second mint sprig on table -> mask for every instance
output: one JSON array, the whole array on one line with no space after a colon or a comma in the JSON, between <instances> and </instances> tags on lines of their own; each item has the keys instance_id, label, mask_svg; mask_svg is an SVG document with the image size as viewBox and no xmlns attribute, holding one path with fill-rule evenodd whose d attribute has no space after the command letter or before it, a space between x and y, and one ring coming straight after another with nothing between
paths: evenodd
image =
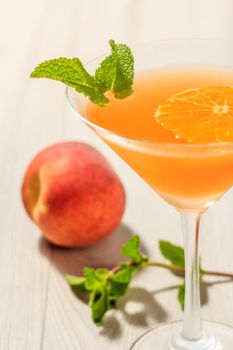
<instances>
[{"instance_id":1,"label":"second mint sprig on table","mask_svg":"<svg viewBox=\"0 0 233 350\"><path fill-rule=\"evenodd\" d=\"M165 258L171 263L168 264L157 261L149 261L149 257L143 254L140 249L140 241L139 236L132 236L123 246L121 250L121 255L128 258L128 261L121 262L111 270L104 268L100 268L94 269L90 267L85 267L83 271L83 276L81 277L71 275L67 275L66 278L73 291L77 294L81 293L85 293L89 294L89 304L91 308L92 318L96 325L100 325L106 312L111 309L116 308L118 299L127 293L127 290L135 272L146 267L157 267L167 269L174 273L178 274L184 278L185 260L184 259L184 249L167 241L160 240L159 245L160 251ZM201 278L205 275L213 275L233 278L233 274L229 273L210 271L205 270L201 268L200 273ZM184 279L178 289L178 293L177 298L183 310L185 297L185 288Z\"/></svg>"}]
</instances>

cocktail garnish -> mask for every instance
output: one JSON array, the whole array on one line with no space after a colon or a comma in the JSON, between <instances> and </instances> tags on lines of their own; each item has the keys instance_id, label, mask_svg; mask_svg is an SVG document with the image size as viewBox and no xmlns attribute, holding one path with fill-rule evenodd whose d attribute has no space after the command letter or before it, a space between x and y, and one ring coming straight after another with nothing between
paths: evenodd
<instances>
[{"instance_id":1,"label":"cocktail garnish","mask_svg":"<svg viewBox=\"0 0 233 350\"><path fill-rule=\"evenodd\" d=\"M86 69L78 58L58 58L42 62L37 66L31 74L31 78L47 78L59 81L73 88L80 93L82 93L86 96L94 103L104 107L109 101L108 94L109 90L118 100L124 98L132 94L133 90L132 88L134 76L134 59L130 48L124 44L117 44L111 39L109 43L111 47L111 54L108 56L101 62L94 75L89 74Z\"/></svg>"},{"instance_id":2,"label":"cocktail garnish","mask_svg":"<svg viewBox=\"0 0 233 350\"><path fill-rule=\"evenodd\" d=\"M171 97L158 107L155 113L155 118L160 125L166 129L173 132L177 138L181 138L193 143L201 143L226 141L233 141L233 86L214 86L212 87L204 87L196 89L192 89L181 92Z\"/></svg>"}]
</instances>

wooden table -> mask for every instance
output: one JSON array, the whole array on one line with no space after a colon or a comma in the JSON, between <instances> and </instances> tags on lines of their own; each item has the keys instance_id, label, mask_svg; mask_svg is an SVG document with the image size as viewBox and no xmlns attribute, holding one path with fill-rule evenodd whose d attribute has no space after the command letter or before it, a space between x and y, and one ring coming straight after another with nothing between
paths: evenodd
<instances>
[{"instance_id":1,"label":"wooden table","mask_svg":"<svg viewBox=\"0 0 233 350\"><path fill-rule=\"evenodd\" d=\"M160 259L157 242L160 238L171 240L179 244L182 240L180 222L177 212L156 195L140 178L85 127L68 110L64 95L64 87L57 83L44 80L31 81L28 76L35 65L46 58L77 55L85 61L107 51L107 39L131 43L160 38L200 36L207 37L233 38L232 0L207 1L167 0L100 0L96 1L86 0L20 0L0 3L0 63L1 75L0 132L1 166L0 181L1 185L0 260L0 350L7 350L127 350L134 339L159 322L182 318L182 314L176 299L179 278L166 271L150 268L136 276L127 296L120 301L118 310L109 312L102 328L96 328L91 321L89 308L72 294L64 278L65 273L81 273L82 267L92 262L96 265L109 265L117 261L121 243L133 233L140 234L144 247L151 256ZM91 143L107 156L120 176L127 190L127 209L121 226L111 237L93 248L71 251L53 248L42 239L39 230L26 216L20 199L20 187L25 168L36 152L48 145L63 140L81 140ZM203 221L201 242L202 264L207 268L219 270L233 271L233 195L229 192L219 203L209 210ZM233 282L213 277L206 279L203 288L203 314L205 318L233 325Z\"/></svg>"}]
</instances>

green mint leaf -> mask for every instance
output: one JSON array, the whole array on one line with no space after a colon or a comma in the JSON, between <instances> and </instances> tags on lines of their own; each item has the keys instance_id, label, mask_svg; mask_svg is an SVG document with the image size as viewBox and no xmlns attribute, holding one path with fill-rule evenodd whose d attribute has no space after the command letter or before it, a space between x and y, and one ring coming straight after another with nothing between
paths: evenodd
<instances>
[{"instance_id":1,"label":"green mint leaf","mask_svg":"<svg viewBox=\"0 0 233 350\"><path fill-rule=\"evenodd\" d=\"M85 267L84 270L85 282L85 286L88 291L91 291L100 286L106 284L106 282L110 273L108 269L102 268L94 269L89 267Z\"/></svg>"},{"instance_id":2,"label":"green mint leaf","mask_svg":"<svg viewBox=\"0 0 233 350\"><path fill-rule=\"evenodd\" d=\"M116 302L119 297L125 294L128 288L130 282L131 282L133 270L132 266L126 265L122 265L119 271L116 273L110 276L109 281L109 297L110 301L112 301ZM113 304L113 308L115 306L114 302Z\"/></svg>"},{"instance_id":3,"label":"green mint leaf","mask_svg":"<svg viewBox=\"0 0 233 350\"><path fill-rule=\"evenodd\" d=\"M148 261L148 257L146 255L142 254L139 248L140 242L139 236L136 235L129 239L123 246L121 252L122 255L127 257L131 258L132 261L137 264L142 264L140 263L144 262Z\"/></svg>"},{"instance_id":4,"label":"green mint leaf","mask_svg":"<svg viewBox=\"0 0 233 350\"><path fill-rule=\"evenodd\" d=\"M174 265L181 267L185 267L184 250L182 247L178 246L175 245L167 241L160 240L159 243L159 247L162 254L162 255Z\"/></svg>"},{"instance_id":5,"label":"green mint leaf","mask_svg":"<svg viewBox=\"0 0 233 350\"><path fill-rule=\"evenodd\" d=\"M104 59L100 65L100 67L96 70L95 75L95 80L99 86L100 89L102 93L104 93L109 90L110 91L112 91L113 85L114 80L116 75L116 57L115 57L111 54Z\"/></svg>"},{"instance_id":6,"label":"green mint leaf","mask_svg":"<svg viewBox=\"0 0 233 350\"><path fill-rule=\"evenodd\" d=\"M85 270L91 281L91 286L92 290L90 300L90 305L92 312L92 318L94 322L98 325L100 325L103 317L108 310L114 308L119 297L125 294L132 277L133 268L129 266L123 265L120 269L116 274L112 274L109 270L105 269L98 269L94 270L94 276L93 274L93 270Z\"/></svg>"},{"instance_id":7,"label":"green mint leaf","mask_svg":"<svg viewBox=\"0 0 233 350\"><path fill-rule=\"evenodd\" d=\"M87 293L88 291L85 286L86 277L81 277L70 275L66 275L66 279L68 283L72 289L75 293Z\"/></svg>"},{"instance_id":8,"label":"green mint leaf","mask_svg":"<svg viewBox=\"0 0 233 350\"><path fill-rule=\"evenodd\" d=\"M184 310L185 300L185 282L183 282L182 285L181 284L178 290L178 294L177 297L180 305L182 309L183 310ZM202 278L203 276L201 272L200 273L199 277L200 279L200 288L202 283Z\"/></svg>"},{"instance_id":9,"label":"green mint leaf","mask_svg":"<svg viewBox=\"0 0 233 350\"><path fill-rule=\"evenodd\" d=\"M125 264L121 266L120 270L111 276L110 279L118 283L122 283L123 284L127 283L127 284L131 281L133 269L133 267Z\"/></svg>"},{"instance_id":10,"label":"green mint leaf","mask_svg":"<svg viewBox=\"0 0 233 350\"><path fill-rule=\"evenodd\" d=\"M81 62L78 58L58 58L43 62L37 66L31 74L31 78L47 78L59 81L67 85L72 87L80 93L82 93L89 98L92 102L103 106L108 102L108 98L104 96L95 80L93 76L88 73Z\"/></svg>"},{"instance_id":11,"label":"green mint leaf","mask_svg":"<svg viewBox=\"0 0 233 350\"><path fill-rule=\"evenodd\" d=\"M111 48L112 52L100 65L95 74L95 79L99 86L102 92L109 90L113 92L116 98L122 99L132 94L133 90L132 88L134 76L134 59L131 51L129 47L124 44L117 44L112 40L109 41Z\"/></svg>"},{"instance_id":12,"label":"green mint leaf","mask_svg":"<svg viewBox=\"0 0 233 350\"><path fill-rule=\"evenodd\" d=\"M106 281L110 274L110 271L108 269L104 268L99 268L95 270L95 275L98 280L104 282Z\"/></svg>"},{"instance_id":13,"label":"green mint leaf","mask_svg":"<svg viewBox=\"0 0 233 350\"><path fill-rule=\"evenodd\" d=\"M92 318L96 325L100 325L103 317L107 311L110 307L108 300L108 294L107 290L108 280L111 272L107 269L103 268L94 269L89 267L84 267L84 275L86 279L85 284L86 289L90 292L90 300L89 304L91 309Z\"/></svg>"},{"instance_id":14,"label":"green mint leaf","mask_svg":"<svg viewBox=\"0 0 233 350\"><path fill-rule=\"evenodd\" d=\"M105 286L104 285L100 285L97 289L96 287L91 294L90 301L90 305L92 314L92 318L96 325L101 325L101 322L103 317L108 309L107 295L107 291Z\"/></svg>"},{"instance_id":15,"label":"green mint leaf","mask_svg":"<svg viewBox=\"0 0 233 350\"><path fill-rule=\"evenodd\" d=\"M86 277L85 286L88 291L91 291L99 286L100 282L97 278L95 274L95 270L94 269L89 267L85 267L84 270L84 276Z\"/></svg>"},{"instance_id":16,"label":"green mint leaf","mask_svg":"<svg viewBox=\"0 0 233 350\"><path fill-rule=\"evenodd\" d=\"M183 310L184 310L185 296L185 283L182 283L179 288L178 291L178 295L177 297L179 302L182 309Z\"/></svg>"}]
</instances>

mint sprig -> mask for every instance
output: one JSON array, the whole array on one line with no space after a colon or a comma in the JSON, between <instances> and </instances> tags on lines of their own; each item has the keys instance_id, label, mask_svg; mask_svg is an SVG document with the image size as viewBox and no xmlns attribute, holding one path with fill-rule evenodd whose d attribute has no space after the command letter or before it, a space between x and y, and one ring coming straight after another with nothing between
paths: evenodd
<instances>
[{"instance_id":1,"label":"mint sprig","mask_svg":"<svg viewBox=\"0 0 233 350\"><path fill-rule=\"evenodd\" d=\"M89 304L91 308L92 318L96 325L100 325L103 317L108 310L116 307L117 300L126 293L134 272L143 266L143 264L149 259L140 251L139 242L139 236L133 236L122 248L122 256L129 257L129 261L120 263L119 265L112 270L108 270L104 268L99 268L95 269L88 267L84 268L84 277L79 277L68 275L66 277L67 281L75 293L84 292L90 293Z\"/></svg>"},{"instance_id":2,"label":"mint sprig","mask_svg":"<svg viewBox=\"0 0 233 350\"><path fill-rule=\"evenodd\" d=\"M130 48L124 44L117 44L111 39L109 43L111 47L111 54L108 56L101 62L94 75L89 74L81 61L77 58L65 58L63 57L45 61L38 65L31 74L31 78L46 78L56 80L74 88L77 92L82 93L94 103L104 107L109 101L109 97L104 93L111 92L116 98L121 99L126 97L132 94L133 90L132 88L134 76L134 59Z\"/></svg>"},{"instance_id":3,"label":"mint sprig","mask_svg":"<svg viewBox=\"0 0 233 350\"><path fill-rule=\"evenodd\" d=\"M121 262L111 270L104 268L99 268L95 269L88 267L84 268L83 275L84 276L80 277L69 275L66 276L67 281L72 289L76 294L83 293L89 293L89 303L91 310L92 318L96 325L101 325L104 316L108 310L117 307L117 302L119 298L126 294L131 281L135 273L140 269L151 266L152 267L158 267L167 269L179 275L183 280L178 289L177 298L182 309L184 308L185 296L184 265L184 249L167 241L160 240L159 245L160 251L164 258L168 260L169 264L157 261L149 261L148 256L144 255L140 248L140 241L139 236L132 236L123 246L121 250L121 255L128 258L128 261ZM223 277L233 278L233 274L221 272L209 271L200 268L200 280L205 275L225 276Z\"/></svg>"}]
</instances>

